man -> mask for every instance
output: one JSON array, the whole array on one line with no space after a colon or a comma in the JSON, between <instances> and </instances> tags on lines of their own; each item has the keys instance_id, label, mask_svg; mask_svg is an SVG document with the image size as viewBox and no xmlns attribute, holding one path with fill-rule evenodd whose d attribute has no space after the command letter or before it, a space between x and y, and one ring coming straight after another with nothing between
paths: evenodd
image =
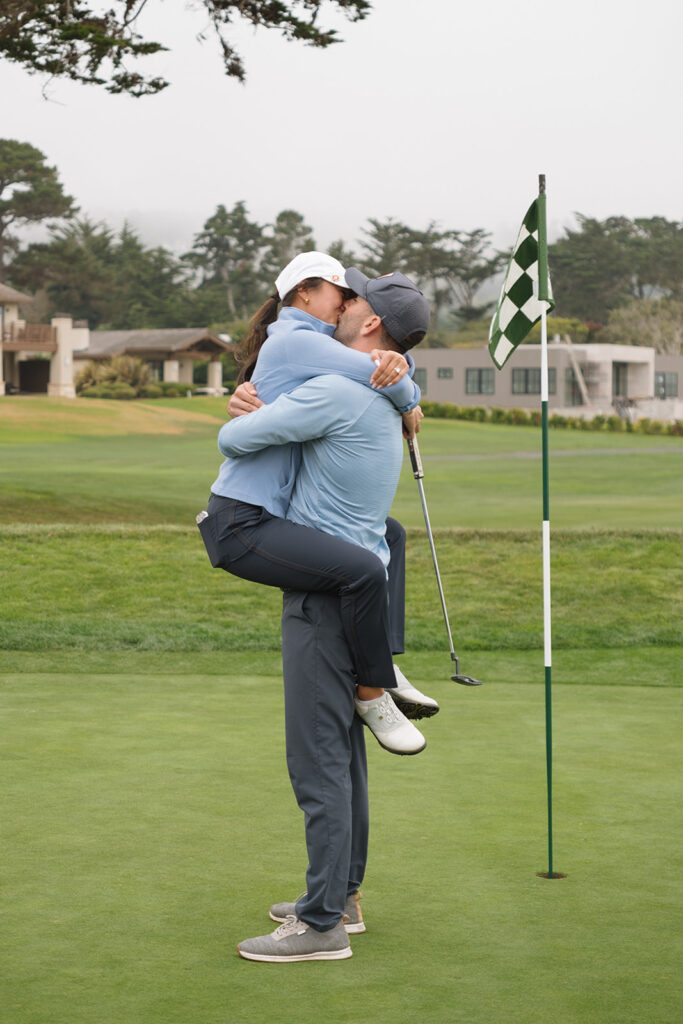
<instances>
[{"instance_id":1,"label":"man","mask_svg":"<svg viewBox=\"0 0 683 1024\"><path fill-rule=\"evenodd\" d=\"M272 906L271 917L284 923L271 934L239 943L238 952L246 959L274 962L346 958L352 954L347 933L364 931L356 893L364 875L368 836L367 775L361 718L378 713L390 719L397 709L388 694L365 703L356 700L353 664L339 616L339 598L322 594L286 592L283 615L283 665L288 768L295 795L304 813L309 861L306 893L295 903ZM226 455L238 457L274 444L302 441L302 463L287 515L291 520L335 534L371 550L387 565L389 556L385 538L385 524L398 481L403 456L400 414L383 397L347 378L331 375L312 379L254 414L233 420L221 429L218 445ZM366 353L376 348L403 351L420 341L428 328L429 308L421 292L400 273L373 280L351 268L345 278L358 297L345 304L335 336L344 343Z\"/></svg>"}]
</instances>

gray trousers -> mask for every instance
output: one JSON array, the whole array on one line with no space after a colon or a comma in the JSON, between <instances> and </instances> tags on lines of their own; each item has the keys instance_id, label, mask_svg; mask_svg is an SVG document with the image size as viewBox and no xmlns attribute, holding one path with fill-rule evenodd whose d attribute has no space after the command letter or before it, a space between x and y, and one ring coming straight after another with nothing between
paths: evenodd
<instances>
[{"instance_id":1,"label":"gray trousers","mask_svg":"<svg viewBox=\"0 0 683 1024\"><path fill-rule=\"evenodd\" d=\"M366 868L369 823L365 742L362 723L354 714L355 678L352 659L344 633L338 597L321 593L286 591L283 600L282 637L287 762L292 785L298 804L304 813L308 864L306 879L307 893L297 903L298 917L320 931L330 930L341 918L347 896L359 888Z\"/></svg>"}]
</instances>

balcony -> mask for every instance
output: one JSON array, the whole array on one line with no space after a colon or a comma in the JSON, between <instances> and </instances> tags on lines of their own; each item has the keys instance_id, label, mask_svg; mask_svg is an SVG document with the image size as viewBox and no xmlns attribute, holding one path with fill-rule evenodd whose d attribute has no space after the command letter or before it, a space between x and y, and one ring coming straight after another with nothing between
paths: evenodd
<instances>
[{"instance_id":1,"label":"balcony","mask_svg":"<svg viewBox=\"0 0 683 1024\"><path fill-rule=\"evenodd\" d=\"M6 326L2 333L2 344L5 351L12 351L55 352L57 348L56 330L53 326L42 324L27 324L22 321L15 321Z\"/></svg>"}]
</instances>

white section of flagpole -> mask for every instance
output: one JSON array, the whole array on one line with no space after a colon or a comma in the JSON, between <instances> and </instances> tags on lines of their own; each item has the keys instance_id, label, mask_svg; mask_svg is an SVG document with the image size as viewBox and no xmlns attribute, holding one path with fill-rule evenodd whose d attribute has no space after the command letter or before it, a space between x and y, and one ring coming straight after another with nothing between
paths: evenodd
<instances>
[{"instance_id":1,"label":"white section of flagpole","mask_svg":"<svg viewBox=\"0 0 683 1024\"><path fill-rule=\"evenodd\" d=\"M545 666L549 667L552 663L551 625L551 595L550 572L550 533L549 512L546 507L543 523L543 595L544 617L544 648ZM548 386L547 314L545 307L542 312L541 323L541 399L544 404L547 420ZM548 470L547 450L546 457L543 461L543 471L547 476ZM544 489L548 488L547 478L544 482ZM543 443L547 446L547 435ZM545 430L547 434L547 425Z\"/></svg>"}]
</instances>

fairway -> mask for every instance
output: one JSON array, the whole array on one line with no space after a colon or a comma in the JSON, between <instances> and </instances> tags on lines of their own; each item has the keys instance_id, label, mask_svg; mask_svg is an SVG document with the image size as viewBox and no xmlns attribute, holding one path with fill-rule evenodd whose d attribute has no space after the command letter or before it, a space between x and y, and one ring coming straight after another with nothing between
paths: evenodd
<instances>
[{"instance_id":1,"label":"fairway","mask_svg":"<svg viewBox=\"0 0 683 1024\"><path fill-rule=\"evenodd\" d=\"M568 878L541 880L547 859L540 526L540 432L534 428L427 420L420 435L426 490L461 670L485 681L476 691L449 683L452 667L415 483L406 460L393 512L408 527L407 674L442 703L442 712L424 725L428 748L418 758L393 758L370 739L371 851L362 907L369 931L352 939L353 959L333 964L258 965L238 959L235 942L271 929L267 907L304 889L303 822L292 795L285 767L279 646L280 594L211 570L193 523L219 467L216 439L225 400L200 399L129 403L0 398L0 570L3 582L0 677L4 716L2 804L5 890L3 1013L9 1024L261 1024L268 1020L430 1024L672 1024L680 1018L679 950L675 939L681 839L677 755L682 639L683 442L677 438L551 430L555 868Z\"/></svg>"},{"instance_id":2,"label":"fairway","mask_svg":"<svg viewBox=\"0 0 683 1024\"><path fill-rule=\"evenodd\" d=\"M225 418L225 400L196 398L153 402L78 401L13 398L0 403L1 522L80 523L122 522L192 524L197 510L203 508L221 461L216 445L217 430ZM683 528L683 439L672 437L551 430L551 523L557 528ZM433 526L527 530L538 527L541 517L541 440L539 428L431 420L423 428L419 439L425 466L425 487ZM392 513L406 526L423 527L420 505L407 456Z\"/></svg>"}]
</instances>

